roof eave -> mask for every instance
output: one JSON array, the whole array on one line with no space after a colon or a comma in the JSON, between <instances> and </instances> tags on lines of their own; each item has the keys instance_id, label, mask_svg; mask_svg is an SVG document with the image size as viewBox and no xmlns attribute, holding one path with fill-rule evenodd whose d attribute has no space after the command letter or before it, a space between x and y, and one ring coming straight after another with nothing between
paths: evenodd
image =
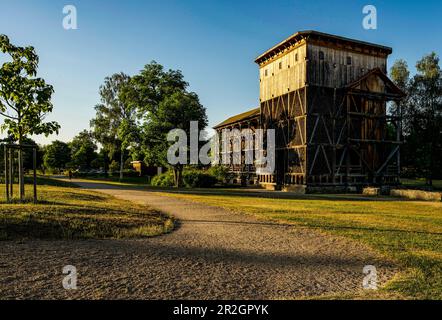
<instances>
[{"instance_id":1,"label":"roof eave","mask_svg":"<svg viewBox=\"0 0 442 320\"><path fill-rule=\"evenodd\" d=\"M302 31L297 32L279 43L266 51L255 59L255 63L260 64L264 60L265 60L275 53L280 48L284 46L285 44L294 40L298 41L307 38L312 35L314 36L327 38L332 39L339 41L353 43L358 44L364 46L375 48L385 52L387 55L391 54L393 50L389 47L367 42L349 38L334 35L320 32L312 30L308 30ZM297 40L295 39L300 38Z\"/></svg>"}]
</instances>

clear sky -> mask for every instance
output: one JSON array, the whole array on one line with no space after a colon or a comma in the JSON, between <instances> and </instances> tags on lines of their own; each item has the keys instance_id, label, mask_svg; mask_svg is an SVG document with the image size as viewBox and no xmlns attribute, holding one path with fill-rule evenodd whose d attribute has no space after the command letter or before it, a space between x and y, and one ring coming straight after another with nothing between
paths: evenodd
<instances>
[{"instance_id":1,"label":"clear sky","mask_svg":"<svg viewBox=\"0 0 442 320\"><path fill-rule=\"evenodd\" d=\"M258 69L254 62L254 58L275 44L297 31L311 29L381 44L393 47L394 52L389 61L389 67L396 58L406 58L411 68L422 55L434 51L442 55L442 0L428 1L324 1L286 0L282 1L200 0L127 1L93 0L0 0L0 33L7 34L15 45L33 45L40 57L39 75L55 87L54 104L54 113L48 118L57 120L62 126L59 136L39 137L34 138L40 143L47 143L56 138L67 141L84 128L89 128L89 121L94 115L94 105L99 102L98 89L106 76L122 71L131 75L135 74L148 62L155 60L167 68L180 69L208 111L211 126L230 116L258 106ZM362 26L362 8L368 4L376 5L378 13L378 30L365 30ZM64 30L62 24L63 16L62 9L67 4L75 5L78 12L78 30Z\"/></svg>"}]
</instances>

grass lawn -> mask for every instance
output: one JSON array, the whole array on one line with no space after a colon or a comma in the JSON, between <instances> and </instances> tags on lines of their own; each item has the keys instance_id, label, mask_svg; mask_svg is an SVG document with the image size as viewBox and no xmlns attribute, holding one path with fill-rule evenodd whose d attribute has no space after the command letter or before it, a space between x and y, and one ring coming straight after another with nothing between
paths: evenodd
<instances>
[{"instance_id":1,"label":"grass lawn","mask_svg":"<svg viewBox=\"0 0 442 320\"><path fill-rule=\"evenodd\" d=\"M77 179L99 182L105 182L110 184L121 185L148 185L148 178L146 177L124 177L120 182L119 177L115 176L110 176L108 177L103 177L79 178Z\"/></svg>"},{"instance_id":2,"label":"grass lawn","mask_svg":"<svg viewBox=\"0 0 442 320\"><path fill-rule=\"evenodd\" d=\"M425 187L426 185L426 180L424 179L401 179L401 183L405 186L412 187ZM442 180L433 180L433 186L434 190L442 190Z\"/></svg>"},{"instance_id":3,"label":"grass lawn","mask_svg":"<svg viewBox=\"0 0 442 320\"><path fill-rule=\"evenodd\" d=\"M375 200L366 199L325 196L300 197L299 199L279 199L233 194L228 195L216 194L205 194L194 191L194 194L184 193L164 193L164 195L182 198L221 207L238 212L254 215L260 219L292 224L305 227L312 228L354 239L370 246L385 256L395 260L401 269L401 273L380 290L380 297L396 297L426 299L442 299L442 203L431 202L401 201L396 199L382 198Z\"/></svg>"},{"instance_id":4,"label":"grass lawn","mask_svg":"<svg viewBox=\"0 0 442 320\"><path fill-rule=\"evenodd\" d=\"M23 204L6 204L4 198L5 193L4 184L0 184L0 240L33 239L98 239L121 238L137 238L154 236L168 232L173 229L173 219L148 207L117 199L107 195L77 188L72 184L65 182L39 178L38 194L39 198L39 203L35 205L30 202ZM26 185L26 191L29 196L33 194L31 185ZM18 194L16 186L14 196Z\"/></svg>"}]
</instances>

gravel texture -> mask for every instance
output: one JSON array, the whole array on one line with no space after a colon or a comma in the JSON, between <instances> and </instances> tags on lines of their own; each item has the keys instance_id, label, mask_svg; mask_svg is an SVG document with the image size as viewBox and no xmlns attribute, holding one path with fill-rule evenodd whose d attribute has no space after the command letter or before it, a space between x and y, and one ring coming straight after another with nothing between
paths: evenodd
<instances>
[{"instance_id":1,"label":"gravel texture","mask_svg":"<svg viewBox=\"0 0 442 320\"><path fill-rule=\"evenodd\" d=\"M160 195L154 192L129 189L114 186L78 182L81 186L147 205L171 214L178 220L177 229L172 233L154 238L137 240L38 241L14 241L0 242L0 299L291 299L362 291L363 274L362 270L365 265L376 265L379 282L383 283L395 273L395 267L361 244L308 229L263 222L246 215L232 213L223 209ZM77 267L78 277L77 290L65 290L62 285L63 276L62 269L66 264Z\"/></svg>"}]
</instances>

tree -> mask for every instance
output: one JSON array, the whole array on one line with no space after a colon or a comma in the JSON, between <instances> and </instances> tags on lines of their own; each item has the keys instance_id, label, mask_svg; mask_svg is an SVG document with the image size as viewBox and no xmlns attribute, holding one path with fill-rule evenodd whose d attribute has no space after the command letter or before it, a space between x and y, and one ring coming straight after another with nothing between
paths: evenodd
<instances>
[{"instance_id":1,"label":"tree","mask_svg":"<svg viewBox=\"0 0 442 320\"><path fill-rule=\"evenodd\" d=\"M160 103L167 97L177 91L185 91L189 85L184 79L183 74L178 70L171 70L165 71L163 66L154 61L150 62L152 63L147 64L139 74L134 76L131 81L134 92L129 98L131 103L137 108L140 116L148 120L156 115L156 111L159 107Z\"/></svg>"},{"instance_id":2,"label":"tree","mask_svg":"<svg viewBox=\"0 0 442 320\"><path fill-rule=\"evenodd\" d=\"M407 93L407 97L403 103L403 125L405 140L404 151L405 157L403 157L408 164L414 167L418 174L426 177L428 185L432 185L433 176L442 176L442 133L440 129L442 126L442 73L439 64L439 58L434 52L420 59L416 65L417 74L410 79L407 64L403 61L396 62L391 71L392 77L396 84Z\"/></svg>"},{"instance_id":3,"label":"tree","mask_svg":"<svg viewBox=\"0 0 442 320\"><path fill-rule=\"evenodd\" d=\"M131 106L137 113L137 118L140 125L135 126L140 129L132 131L132 144L131 153L133 158L143 158L144 162L149 165L167 166L167 150L166 127L161 122L162 120L159 113L160 105L166 98L179 91L186 92L188 85L180 70L171 70L165 71L163 66L153 61L143 68L138 75L133 76L129 85L124 88L122 97L127 105ZM129 130L125 129L126 133Z\"/></svg>"},{"instance_id":4,"label":"tree","mask_svg":"<svg viewBox=\"0 0 442 320\"><path fill-rule=\"evenodd\" d=\"M161 102L157 111L157 116L146 125L146 135L153 137L154 134L161 138L161 141L157 143L165 150L169 149L171 142L167 142L167 135L171 130L180 129L184 131L189 138L190 136L190 124L192 120L198 122L198 127L201 131L207 126L208 122L206 113L206 109L202 106L196 93L189 93L181 91L178 91L167 97ZM175 185L179 188L182 184L182 180L183 164L179 163L174 165L173 165ZM190 151L190 139L188 138L186 148L187 153ZM164 156L164 152L162 152L160 156ZM188 154L185 158L189 159Z\"/></svg>"},{"instance_id":5,"label":"tree","mask_svg":"<svg viewBox=\"0 0 442 320\"><path fill-rule=\"evenodd\" d=\"M421 141L420 148L423 152L421 165L425 168L425 173L428 185L432 186L434 174L441 175L442 139L442 133L440 128L442 127L442 73L439 64L439 58L434 52L420 59L416 65L417 73L412 79L410 87L410 97L408 118L415 133L417 138Z\"/></svg>"},{"instance_id":6,"label":"tree","mask_svg":"<svg viewBox=\"0 0 442 320\"><path fill-rule=\"evenodd\" d=\"M47 84L42 78L37 78L38 57L33 47L19 47L11 44L8 37L4 35L0 35L0 51L4 54L9 55L9 59L3 63L0 69L0 115L4 116L4 121L0 128L2 132L6 131L9 136L13 137L14 141L23 144L25 136L43 134L48 135L58 131L60 127L58 123L54 122L44 122L45 116L53 110L53 106L51 102L51 98L54 91L52 86ZM21 148L19 150L19 171L20 199L23 200L24 196L24 183L23 152Z\"/></svg>"},{"instance_id":7,"label":"tree","mask_svg":"<svg viewBox=\"0 0 442 320\"><path fill-rule=\"evenodd\" d=\"M93 160L97 158L97 154L95 151L97 147L93 139L92 133L88 132L87 130L84 130L77 135L69 144L71 151L71 161L70 165L79 169L86 169L91 168L91 164Z\"/></svg>"},{"instance_id":8,"label":"tree","mask_svg":"<svg viewBox=\"0 0 442 320\"><path fill-rule=\"evenodd\" d=\"M46 147L45 153L43 157L44 164L45 168L55 169L60 170L66 168L66 166L71 160L70 155L71 151L68 144L61 141L56 140Z\"/></svg>"},{"instance_id":9,"label":"tree","mask_svg":"<svg viewBox=\"0 0 442 320\"><path fill-rule=\"evenodd\" d=\"M118 169L119 171L120 165L117 161L113 160L109 166L109 170L112 172L116 172Z\"/></svg>"},{"instance_id":10,"label":"tree","mask_svg":"<svg viewBox=\"0 0 442 320\"><path fill-rule=\"evenodd\" d=\"M410 78L410 73L408 69L408 65L406 61L402 59L398 59L400 60L395 61L394 65L391 67L390 74L392 79L400 89L405 90L407 90L409 84Z\"/></svg>"},{"instance_id":11,"label":"tree","mask_svg":"<svg viewBox=\"0 0 442 320\"><path fill-rule=\"evenodd\" d=\"M391 78L400 89L406 93L407 93L409 88L410 82L410 74L407 63L404 59L400 59L396 61L392 67L391 66L390 72ZM405 104L403 102L394 102L392 107L390 111L393 115L398 114L399 110L399 103Z\"/></svg>"},{"instance_id":12,"label":"tree","mask_svg":"<svg viewBox=\"0 0 442 320\"><path fill-rule=\"evenodd\" d=\"M144 162L149 165L168 166L167 159L167 152L169 144L167 141L167 133L178 125L184 126L191 119L181 118L178 123L172 119L173 113L182 107L181 113L188 105L190 109L198 103L205 117L205 109L200 105L196 94L189 95L186 90L189 84L185 81L182 73L178 70L171 70L165 71L163 66L154 61L144 67L139 74L132 77L131 85L132 91L127 97L128 103L134 106L137 110L139 119L142 123L141 127L140 142L140 148L136 151L144 158ZM178 187L182 184L181 178L182 166L174 166L176 180L175 183ZM187 103L192 100L191 104L178 104L180 98L186 99ZM175 110L169 110L172 118L167 118L167 106L173 107Z\"/></svg>"},{"instance_id":13,"label":"tree","mask_svg":"<svg viewBox=\"0 0 442 320\"><path fill-rule=\"evenodd\" d=\"M181 71L171 70L165 71L163 67L155 62L151 62L137 75L132 78L132 82L135 93L131 95L131 103L135 105L142 120L141 135L141 152L144 156L144 160L148 165L171 166L167 161L167 152L171 144L167 139L167 134L174 129L183 129L188 135L190 131L190 121L198 121L200 129L204 129L207 125L207 117L205 108L201 104L197 94L187 92L188 84L184 79ZM182 178L183 164L176 164L171 167L174 171L175 185L178 187L182 185Z\"/></svg>"},{"instance_id":14,"label":"tree","mask_svg":"<svg viewBox=\"0 0 442 320\"><path fill-rule=\"evenodd\" d=\"M124 154L126 150L137 137L136 114L135 109L130 104L126 103L127 96L131 94L130 85L130 77L123 73L118 73L106 78L104 84L100 88L101 103L95 107L96 113L96 117L91 122L94 136L108 152L109 158L113 159L116 152L120 150L120 181L123 177Z\"/></svg>"}]
</instances>

